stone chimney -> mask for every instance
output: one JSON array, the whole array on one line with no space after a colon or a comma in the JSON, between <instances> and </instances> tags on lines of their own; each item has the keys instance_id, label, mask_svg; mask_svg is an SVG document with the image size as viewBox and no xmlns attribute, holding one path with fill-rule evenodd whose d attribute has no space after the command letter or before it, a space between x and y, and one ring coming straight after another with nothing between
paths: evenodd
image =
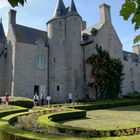
<instances>
[{"instance_id":1,"label":"stone chimney","mask_svg":"<svg viewBox=\"0 0 140 140\"><path fill-rule=\"evenodd\" d=\"M111 23L111 19L110 6L104 3L101 5L100 6L100 22L102 23L106 23L110 24Z\"/></svg>"},{"instance_id":2,"label":"stone chimney","mask_svg":"<svg viewBox=\"0 0 140 140\"><path fill-rule=\"evenodd\" d=\"M16 11L11 9L9 12L9 25L12 24L12 25L16 24Z\"/></svg>"}]
</instances>

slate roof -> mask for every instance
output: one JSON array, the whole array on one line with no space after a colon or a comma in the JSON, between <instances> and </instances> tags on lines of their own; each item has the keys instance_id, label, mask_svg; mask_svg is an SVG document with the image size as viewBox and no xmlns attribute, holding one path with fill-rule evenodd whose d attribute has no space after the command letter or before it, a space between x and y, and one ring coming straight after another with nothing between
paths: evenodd
<instances>
[{"instance_id":1,"label":"slate roof","mask_svg":"<svg viewBox=\"0 0 140 140\"><path fill-rule=\"evenodd\" d=\"M66 10L63 0L58 0L58 2L55 9L54 14L53 16L56 17L62 17L66 15Z\"/></svg>"},{"instance_id":2,"label":"slate roof","mask_svg":"<svg viewBox=\"0 0 140 140\"><path fill-rule=\"evenodd\" d=\"M15 33L17 42L21 42L35 44L35 43L38 39L42 39L46 42L44 43L47 43L47 32L36 29L35 29L28 27L16 24L14 26L13 24L13 29Z\"/></svg>"},{"instance_id":3,"label":"slate roof","mask_svg":"<svg viewBox=\"0 0 140 140\"><path fill-rule=\"evenodd\" d=\"M5 41L6 39L3 27L1 20L0 23L0 43L6 42Z\"/></svg>"},{"instance_id":4,"label":"slate roof","mask_svg":"<svg viewBox=\"0 0 140 140\"><path fill-rule=\"evenodd\" d=\"M135 62L139 62L140 60L140 56L138 54L130 52L124 51L123 52L124 60L129 61L129 58L131 58L131 61Z\"/></svg>"},{"instance_id":5,"label":"slate roof","mask_svg":"<svg viewBox=\"0 0 140 140\"><path fill-rule=\"evenodd\" d=\"M76 8L74 1L75 0L71 0L71 4L69 8L69 12L72 16L73 13L74 15L77 14L79 15Z\"/></svg>"},{"instance_id":6,"label":"slate roof","mask_svg":"<svg viewBox=\"0 0 140 140\"><path fill-rule=\"evenodd\" d=\"M93 25L82 31L84 33L90 34L92 29L94 28L98 30L102 27L103 23L98 23L94 25Z\"/></svg>"}]
</instances>

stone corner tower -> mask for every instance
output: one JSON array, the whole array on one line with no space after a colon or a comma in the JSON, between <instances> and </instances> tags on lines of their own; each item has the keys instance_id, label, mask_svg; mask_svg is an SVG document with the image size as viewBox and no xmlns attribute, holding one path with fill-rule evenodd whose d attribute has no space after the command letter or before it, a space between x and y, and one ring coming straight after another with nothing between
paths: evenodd
<instances>
[{"instance_id":1,"label":"stone corner tower","mask_svg":"<svg viewBox=\"0 0 140 140\"><path fill-rule=\"evenodd\" d=\"M53 17L47 24L48 26L48 32L49 52L49 93L52 98L53 103L57 100L59 102L63 102L67 100L67 96L69 92L72 92L73 96L77 98L81 92L82 90L82 71L83 62L82 55L82 49L80 45L81 43L81 35L82 23L82 19L78 13L75 4L73 0L71 0L71 2L70 6L66 8L63 2L63 0L58 0Z\"/></svg>"}]
</instances>

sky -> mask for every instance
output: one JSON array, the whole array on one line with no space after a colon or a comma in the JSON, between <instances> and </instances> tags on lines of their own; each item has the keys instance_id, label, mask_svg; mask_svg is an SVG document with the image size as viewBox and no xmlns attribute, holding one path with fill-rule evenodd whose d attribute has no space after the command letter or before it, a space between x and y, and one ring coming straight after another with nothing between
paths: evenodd
<instances>
[{"instance_id":1,"label":"sky","mask_svg":"<svg viewBox=\"0 0 140 140\"><path fill-rule=\"evenodd\" d=\"M90 26L99 22L100 18L100 11L99 6L103 3L105 3L111 6L111 9L112 23L123 45L123 49L128 51L132 51L133 41L134 37L139 34L140 29L139 31L134 31L134 26L135 25L131 24L131 20L127 21L124 21L122 17L119 14L121 7L125 0L75 0L75 2L77 9L83 20L87 21L87 26ZM5 31L7 34L8 26L8 13L10 9L18 10L17 11L17 22L18 24L38 29L42 30L46 30L46 23L52 18L53 14L57 1L58 0L27 0L27 2L23 7L21 6L14 8L13 8L8 4L7 0L0 0L0 17L2 17L2 19ZM70 4L70 0L63 0L67 8Z\"/></svg>"}]
</instances>

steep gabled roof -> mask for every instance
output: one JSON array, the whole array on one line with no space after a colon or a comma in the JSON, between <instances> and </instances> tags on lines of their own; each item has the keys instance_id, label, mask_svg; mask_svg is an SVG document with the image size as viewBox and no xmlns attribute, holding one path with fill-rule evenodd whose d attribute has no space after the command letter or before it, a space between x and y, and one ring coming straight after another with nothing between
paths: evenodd
<instances>
[{"instance_id":1,"label":"steep gabled roof","mask_svg":"<svg viewBox=\"0 0 140 140\"><path fill-rule=\"evenodd\" d=\"M102 23L98 23L94 25L93 25L82 31L82 33L85 33L90 34L92 29L94 28L98 30L104 25Z\"/></svg>"},{"instance_id":2,"label":"steep gabled roof","mask_svg":"<svg viewBox=\"0 0 140 140\"><path fill-rule=\"evenodd\" d=\"M6 39L4 30L2 22L2 19L0 19L0 43L4 43Z\"/></svg>"},{"instance_id":3,"label":"steep gabled roof","mask_svg":"<svg viewBox=\"0 0 140 140\"><path fill-rule=\"evenodd\" d=\"M73 15L78 14L79 15L76 8L74 1L75 0L71 0L71 4L69 8L69 13L71 14L75 14Z\"/></svg>"},{"instance_id":4,"label":"steep gabled roof","mask_svg":"<svg viewBox=\"0 0 140 140\"><path fill-rule=\"evenodd\" d=\"M54 14L53 16L56 17L62 17L66 15L66 10L63 0L58 0L58 2L55 9Z\"/></svg>"},{"instance_id":5,"label":"steep gabled roof","mask_svg":"<svg viewBox=\"0 0 140 140\"><path fill-rule=\"evenodd\" d=\"M47 40L47 32L39 30L24 26L16 24L14 25L13 26L13 30L14 30L17 42L21 42L35 44L35 42L39 39L43 39L43 42L44 40L46 44Z\"/></svg>"}]
</instances>

